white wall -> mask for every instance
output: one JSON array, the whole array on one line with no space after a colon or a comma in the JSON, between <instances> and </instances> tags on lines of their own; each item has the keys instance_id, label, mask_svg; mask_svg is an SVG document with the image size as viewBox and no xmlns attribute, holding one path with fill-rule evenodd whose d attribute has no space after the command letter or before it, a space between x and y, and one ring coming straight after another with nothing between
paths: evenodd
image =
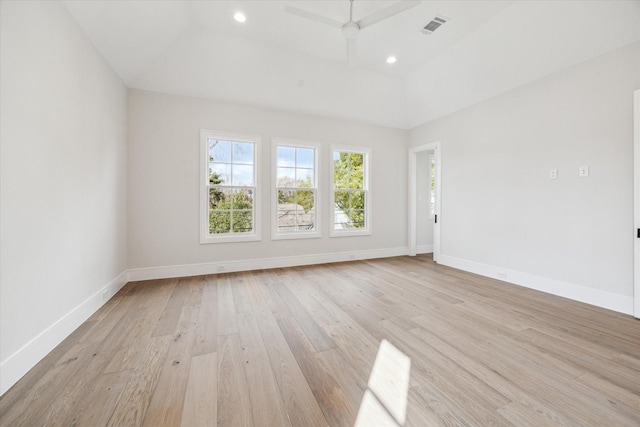
<instances>
[{"instance_id":1,"label":"white wall","mask_svg":"<svg viewBox=\"0 0 640 427\"><path fill-rule=\"evenodd\" d=\"M122 284L127 265L126 222L126 88L92 46L59 2L10 2L2 1L0 5L1 24L0 45L1 188L0 197L1 211L0 336L1 394L103 303L102 291L114 293Z\"/></svg>"},{"instance_id":2,"label":"white wall","mask_svg":"<svg viewBox=\"0 0 640 427\"><path fill-rule=\"evenodd\" d=\"M416 243L417 253L428 253L433 252L434 236L433 227L434 229L434 219L429 218L430 208L430 187L431 171L430 164L433 154L426 151L416 153Z\"/></svg>"},{"instance_id":3,"label":"white wall","mask_svg":"<svg viewBox=\"0 0 640 427\"><path fill-rule=\"evenodd\" d=\"M640 87L640 45L636 43L552 76L527 85L469 108L413 129L410 133L410 147L437 140L442 141L442 262L451 265L625 312L631 313L633 261L632 187L633 123L633 91ZM578 178L578 167L587 165L591 176ZM549 169L558 169L558 180L549 180Z\"/></svg>"},{"instance_id":4,"label":"white wall","mask_svg":"<svg viewBox=\"0 0 640 427\"><path fill-rule=\"evenodd\" d=\"M225 103L134 90L129 91L129 233L129 265L133 270L145 268L157 269L161 267L246 260L257 267L260 259L287 257L303 257L307 260L322 259L319 255L340 252L378 251L377 255L397 254L399 249L406 251L406 204L407 131ZM270 196L268 191L271 169L271 137L298 138L322 143L324 164L321 170L327 178L330 143L371 148L373 236L328 238L328 191L324 192L321 212L325 226L320 239L270 241ZM262 135L260 174L262 196L262 242L199 244L199 129ZM154 277L155 273L137 271L131 278ZM182 273L208 271L186 269Z\"/></svg>"},{"instance_id":5,"label":"white wall","mask_svg":"<svg viewBox=\"0 0 640 427\"><path fill-rule=\"evenodd\" d=\"M640 1L591 0L585 1L557 1L519 0L513 2L492 18L427 62L413 70L406 78L407 107L409 128L423 124L530 83L577 65L640 40ZM606 27L605 31L595 30Z\"/></svg>"}]
</instances>

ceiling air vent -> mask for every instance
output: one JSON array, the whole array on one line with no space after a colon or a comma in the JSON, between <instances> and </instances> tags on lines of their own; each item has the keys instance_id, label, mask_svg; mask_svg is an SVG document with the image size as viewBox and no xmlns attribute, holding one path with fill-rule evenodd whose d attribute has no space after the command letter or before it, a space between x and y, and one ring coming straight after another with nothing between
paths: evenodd
<instances>
[{"instance_id":1,"label":"ceiling air vent","mask_svg":"<svg viewBox=\"0 0 640 427\"><path fill-rule=\"evenodd\" d=\"M428 35L432 33L436 30L448 20L447 18L441 16L437 16L434 18L427 24L422 28L421 32Z\"/></svg>"}]
</instances>

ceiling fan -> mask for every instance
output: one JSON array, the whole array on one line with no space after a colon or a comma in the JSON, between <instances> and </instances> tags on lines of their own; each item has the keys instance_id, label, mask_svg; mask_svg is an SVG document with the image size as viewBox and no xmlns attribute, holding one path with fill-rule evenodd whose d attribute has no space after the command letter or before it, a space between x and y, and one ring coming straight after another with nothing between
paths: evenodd
<instances>
[{"instance_id":1,"label":"ceiling fan","mask_svg":"<svg viewBox=\"0 0 640 427\"><path fill-rule=\"evenodd\" d=\"M349 16L349 20L345 23L327 17L292 6L286 5L284 9L288 13L326 25L336 28L341 30L347 44L347 62L351 67L355 60L355 41L360 31L377 23L414 7L420 4L421 0L401 0L396 3L357 21L353 21L353 10L354 0L349 0L350 5Z\"/></svg>"}]
</instances>

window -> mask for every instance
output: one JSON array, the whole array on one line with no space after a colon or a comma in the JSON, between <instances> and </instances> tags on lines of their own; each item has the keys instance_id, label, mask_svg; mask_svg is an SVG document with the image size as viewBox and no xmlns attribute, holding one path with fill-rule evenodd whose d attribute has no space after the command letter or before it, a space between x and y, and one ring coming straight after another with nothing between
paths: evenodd
<instances>
[{"instance_id":1,"label":"window","mask_svg":"<svg viewBox=\"0 0 640 427\"><path fill-rule=\"evenodd\" d=\"M273 150L275 160L274 177L274 200L272 204L275 210L274 214L272 239L282 239L320 237L317 209L318 195L318 178L317 173L318 167L319 145L279 139L274 139Z\"/></svg>"},{"instance_id":2,"label":"window","mask_svg":"<svg viewBox=\"0 0 640 427\"><path fill-rule=\"evenodd\" d=\"M371 228L369 211L370 197L368 177L369 173L369 152L364 150L341 149L333 148L332 153L332 194L331 213L332 221L331 236L339 236L371 234Z\"/></svg>"},{"instance_id":3,"label":"window","mask_svg":"<svg viewBox=\"0 0 640 427\"><path fill-rule=\"evenodd\" d=\"M201 131L201 243L260 240L257 220L259 203L256 182L258 153L260 137L226 134L210 131Z\"/></svg>"}]
</instances>

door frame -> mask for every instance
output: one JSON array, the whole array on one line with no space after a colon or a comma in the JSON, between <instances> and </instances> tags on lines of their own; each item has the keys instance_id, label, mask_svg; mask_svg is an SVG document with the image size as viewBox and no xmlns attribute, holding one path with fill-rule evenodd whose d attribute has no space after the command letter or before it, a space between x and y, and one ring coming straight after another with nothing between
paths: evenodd
<instances>
[{"instance_id":1,"label":"door frame","mask_svg":"<svg viewBox=\"0 0 640 427\"><path fill-rule=\"evenodd\" d=\"M408 170L409 168L408 184L408 252L410 256L415 256L417 249L416 235L417 233L417 188L416 184L417 176L417 155L421 152L433 152L435 163L436 186L435 191L435 213L437 221L434 222L434 242L433 259L437 262L440 256L441 236L441 223L442 219L441 214L442 209L441 184L442 159L441 152L441 141L434 142L410 148L408 154Z\"/></svg>"},{"instance_id":2,"label":"door frame","mask_svg":"<svg viewBox=\"0 0 640 427\"><path fill-rule=\"evenodd\" d=\"M635 318L640 318L640 236L638 235L640 228L640 89L634 92L634 111L633 115L634 119L634 219L634 293L634 305L633 314Z\"/></svg>"}]
</instances>

